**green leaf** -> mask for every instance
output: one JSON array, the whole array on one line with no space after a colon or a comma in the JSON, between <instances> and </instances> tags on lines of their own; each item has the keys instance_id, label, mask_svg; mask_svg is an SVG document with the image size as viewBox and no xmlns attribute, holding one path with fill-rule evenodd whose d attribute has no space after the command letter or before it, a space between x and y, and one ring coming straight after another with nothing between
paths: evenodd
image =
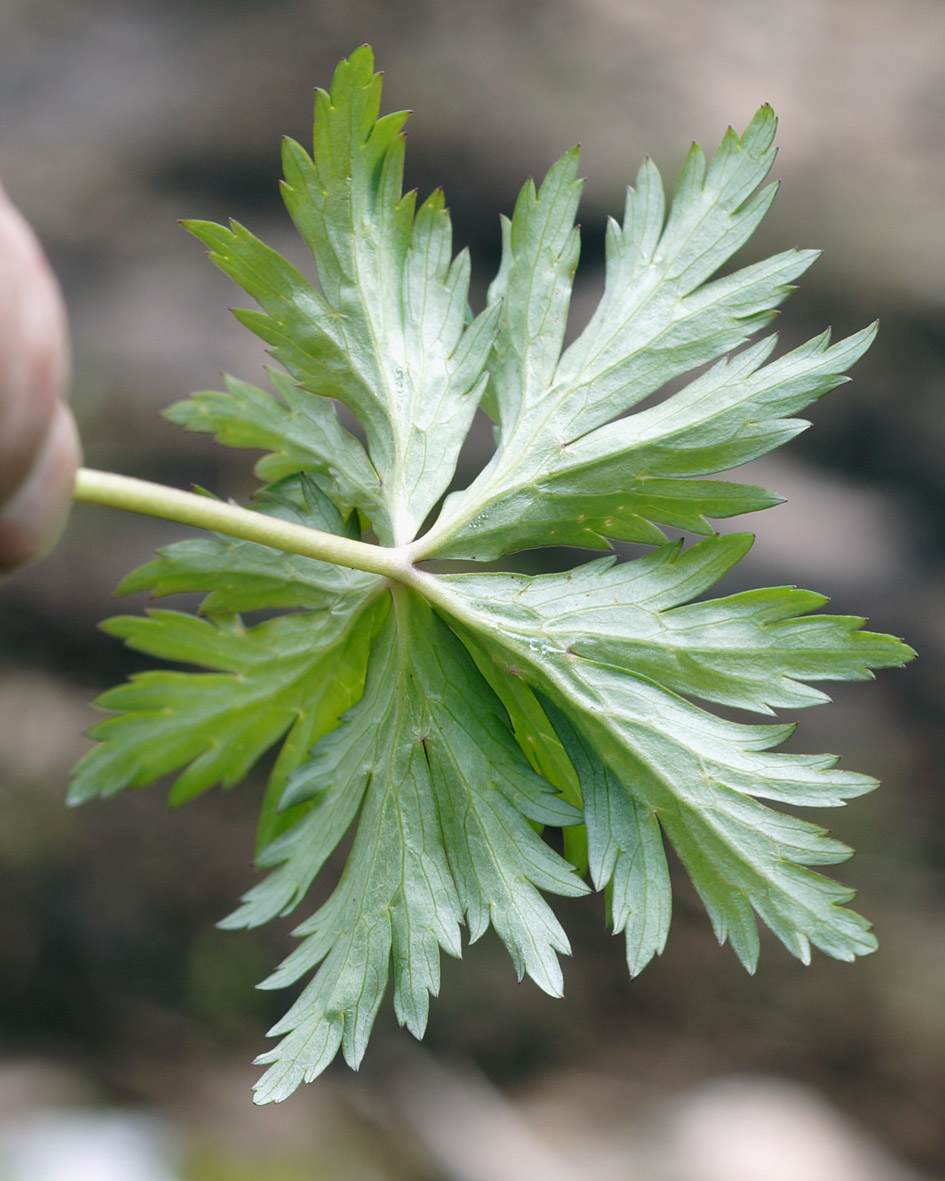
<instances>
[{"instance_id":1,"label":"green leaf","mask_svg":"<svg viewBox=\"0 0 945 1181\"><path fill-rule=\"evenodd\" d=\"M276 814L289 775L306 757L314 742L361 696L371 639L380 619L378 595L384 584L374 575L330 565L237 539L222 537L176 543L122 581L118 593L150 590L157 595L209 590L201 609L212 618L204 621L175 611L152 611L146 619L124 615L105 622L104 629L138 650L169 660L216 670L210 673L157 672L141 674L98 698L96 706L117 714L94 727L89 734L101 742L77 766L69 793L72 804L145 785L179 770L171 791L171 803L179 804L218 783L227 788L239 782L266 751L281 741L262 806L257 847L267 846L298 813ZM309 478L294 476L269 487L255 498L260 511L308 526L342 534L346 526L336 509ZM306 614L288 614L247 629L236 612L275 607L305 608Z\"/></svg>"},{"instance_id":2,"label":"green leaf","mask_svg":"<svg viewBox=\"0 0 945 1181\"><path fill-rule=\"evenodd\" d=\"M95 705L118 714L94 726L89 735L101 742L78 764L69 798L75 804L97 795L110 796L128 787L139 787L184 767L172 786L170 801L177 805L218 783L227 788L240 781L265 751L282 738L298 726L312 742L312 713L317 717L316 732L325 733L360 694L371 621L365 598L354 598L331 613L287 615L246 629L237 618L211 621L172 611L151 611L146 618L121 615L108 621L103 628L139 651L222 671L210 673L153 672L138 674L128 684L101 695Z\"/></svg>"},{"instance_id":3,"label":"green leaf","mask_svg":"<svg viewBox=\"0 0 945 1181\"><path fill-rule=\"evenodd\" d=\"M598 890L611 886L609 903L613 928L625 934L628 967L631 977L638 975L654 956L662 953L668 936L672 906L671 884L657 813L627 792L619 779L565 715L549 702L545 704L582 784L588 839L588 856L592 879Z\"/></svg>"},{"instance_id":4,"label":"green leaf","mask_svg":"<svg viewBox=\"0 0 945 1181\"><path fill-rule=\"evenodd\" d=\"M357 834L340 882L327 902L295 932L305 940L264 986L283 988L321 962L321 967L285 1018L271 1032L284 1040L259 1060L272 1065L259 1085L259 1101L285 1098L302 1081L320 1073L341 1047L350 1065L359 1064L391 971L397 1018L419 1037L426 1027L429 996L439 989L438 948L460 955L459 924L465 915L471 940L478 939L491 923L507 947L520 978L525 972L546 991L559 996L563 984L556 953L569 951L567 939L538 889L574 896L587 890L569 867L540 840L525 818L548 824L573 823L581 815L551 793L514 744L503 711L457 640L419 600L403 595L374 647L363 700L293 776L285 802L315 799L311 812L264 854L264 863L280 866L249 897L227 925L253 925L294 908L360 808Z\"/></svg>"},{"instance_id":5,"label":"green leaf","mask_svg":"<svg viewBox=\"0 0 945 1181\"><path fill-rule=\"evenodd\" d=\"M544 544L573 544L607 549L606 537L657 543L665 539L658 523L709 532L705 517L724 517L769 506L778 500L765 490L675 478L719 472L762 454L790 438L804 424L781 419L840 384L840 373L868 346L871 329L828 352L824 336L745 383L770 351L773 341L717 368L659 406L625 421L613 421L670 381L731 351L771 319L796 278L816 259L815 251L789 251L707 283L756 227L773 200L776 186L758 189L772 165L775 120L770 108L763 106L741 138L729 129L710 167L694 145L679 182L668 219L660 176L647 160L628 196L623 225L608 224L606 284L600 305L586 329L559 359L578 244L571 224L577 204L573 152L554 166L538 194L527 185L505 232L502 269L490 295L503 300L487 407L498 421L498 445L493 459L467 491L451 495L425 552L487 560L514 550Z\"/></svg>"},{"instance_id":6,"label":"green leaf","mask_svg":"<svg viewBox=\"0 0 945 1181\"><path fill-rule=\"evenodd\" d=\"M479 671L507 711L515 737L533 769L557 789L564 800L578 808L582 805L581 785L563 745L535 693L520 677L506 674L509 665L501 659L501 652L478 646L473 637L453 620L453 628L463 640ZM584 824L564 828L564 846L568 861L584 873L588 867L587 845Z\"/></svg>"},{"instance_id":7,"label":"green leaf","mask_svg":"<svg viewBox=\"0 0 945 1181\"><path fill-rule=\"evenodd\" d=\"M494 574L443 577L443 585L460 591L473 608L479 634L502 637L517 652L558 654L589 659L649 678L674 691L722 704L770 714L775 707L797 708L830 700L806 681L871 679L870 668L900 667L911 651L893 637L861 630L865 621L860 617L806 614L824 606L825 597L790 587L743 592L714 600L690 603L732 569L753 543L750 534L710 537L683 551L681 542L668 544L637 560L618 564L606 557L561 574L541 576Z\"/></svg>"},{"instance_id":8,"label":"green leaf","mask_svg":"<svg viewBox=\"0 0 945 1181\"><path fill-rule=\"evenodd\" d=\"M512 221L502 218L503 256L500 272L487 293L490 306L502 305L486 404L504 432L513 431L516 419L542 398L553 379L565 333L572 283L579 256L580 238L574 222L582 185L577 179L578 151L573 148L551 168L538 194L532 181L527 182L520 194Z\"/></svg>"},{"instance_id":9,"label":"green leaf","mask_svg":"<svg viewBox=\"0 0 945 1181\"><path fill-rule=\"evenodd\" d=\"M233 377L225 377L226 392L206 391L197 393L165 410L165 417L189 430L214 434L217 441L230 446L265 450L271 452L257 463L256 471L261 479L272 482L303 472L314 474L339 510L345 513L358 507L380 532L390 532L378 476L360 443L341 426L333 402L301 389L284 374L271 368L268 375L278 398Z\"/></svg>"},{"instance_id":10,"label":"green leaf","mask_svg":"<svg viewBox=\"0 0 945 1181\"><path fill-rule=\"evenodd\" d=\"M830 347L828 332L771 363L763 364L777 341L772 336L730 359L725 359L662 403L555 445L551 451L539 444L531 453L531 463L520 459L515 475L484 497L475 516L438 550L439 556L491 559L511 550L549 544L609 548L609 539L659 544L667 539L659 525L711 534L710 518L722 519L780 504L781 498L761 488L697 477L726 471L774 450L810 425L790 416L848 380L841 374L865 352L875 335L874 326ZM476 497L475 484L467 495Z\"/></svg>"},{"instance_id":11,"label":"green leaf","mask_svg":"<svg viewBox=\"0 0 945 1181\"><path fill-rule=\"evenodd\" d=\"M227 228L199 221L184 224L210 248L210 258L259 302L263 312L238 312L238 318L272 347L272 353L307 391L342 401L358 416L366 432L373 466L381 482L387 522L371 518L382 541L409 542L449 483L486 379L485 366L499 309L490 308L466 326L470 265L465 252L452 259L450 222L441 191L434 192L414 214L414 194L402 195L405 111L378 119L381 82L369 47L362 47L338 67L330 93L316 92L314 160L293 140L285 140L283 196L288 210L311 251L320 289L236 222Z\"/></svg>"},{"instance_id":12,"label":"green leaf","mask_svg":"<svg viewBox=\"0 0 945 1181\"><path fill-rule=\"evenodd\" d=\"M779 357L773 335L752 343L816 254L794 250L732 270L728 264L771 205L774 115L763 106L741 137L729 129L711 163L693 147L667 213L661 177L647 160L628 194L623 223L609 223L604 294L586 329L565 349L569 299L578 256L576 150L556 162L539 188L528 181L503 229L503 260L478 317L468 312L469 259L452 256L450 221L439 191L420 205L402 191L405 112L380 117L380 81L366 46L338 66L330 92L317 92L313 158L291 140L284 147L284 201L313 257L311 281L238 224L186 223L261 309L237 312L289 373L270 372L274 396L233 378L170 408L171 419L229 445L262 450L255 511L319 532L284 543L352 563L352 569L221 534L174 544L124 580L118 590L204 594L198 616L168 610L110 621L106 629L145 653L208 670L144 672L98 701L115 714L92 731L101 742L76 769L75 801L176 775L172 801L239 780L267 750L276 754L262 801L256 860L267 872L223 926L254 927L300 908L332 858L341 876L296 931L301 942L263 987L308 983L275 1029L257 1100L281 1100L342 1053L358 1066L389 982L398 1019L420 1037L440 981L440 950L458 956L462 923L473 941L492 925L518 971L557 995L568 941L544 896L584 893L583 873L603 892L633 976L666 946L672 906L665 845L672 847L704 902L715 931L754 970L760 918L795 956L808 960L812 945L842 960L874 949L869 923L847 908L854 892L814 871L851 853L819 827L770 806L834 806L876 787L874 779L838 768L835 756L775 752L794 726L716 717L714 705L769 715L827 701L819 682L864 680L915 655L900 640L865 630L863 618L823 614L824 596L786 586L704 597L750 548L749 536L715 537L711 522L778 503L774 493L717 477L789 441L808 424L796 415L837 386L872 341L873 327L833 344L826 333ZM615 538L658 547L632 562L609 556L558 574L431 573L429 558L490 559L545 544L607 549ZM496 451L467 489L445 496L479 401L495 423ZM665 540L666 527L709 536L690 546ZM563 829L563 859L542 836L544 825ZM332 398L358 419L348 430ZM385 553L360 540L368 525Z\"/></svg>"},{"instance_id":13,"label":"green leaf","mask_svg":"<svg viewBox=\"0 0 945 1181\"><path fill-rule=\"evenodd\" d=\"M804 680L862 680L872 667L898 666L912 657L911 650L894 638L861 631L862 618L792 615L822 605L824 598L788 588L752 592L685 606L738 560L750 538L706 539L684 553L678 544L666 545L650 556L620 565L604 559L565 573L532 577L504 574L440 576L435 593L439 607L474 643L502 653L509 682L525 680L547 696L564 724L555 726L582 783L592 873L599 888L618 872L617 854L600 852L614 839L625 856L642 858L647 883L658 877L653 818L657 818L705 902L720 942L729 939L748 969L754 970L758 948L753 909L794 954L807 961L810 942L841 960L872 950L874 943L864 919L841 907L853 893L802 868L845 860L850 852L818 827L771 811L753 797L806 805L836 805L877 786L869 777L837 770L833 756L768 754L794 730L791 725L747 725L717 718L677 696L677 691L769 713L771 704L807 705L824 698ZM662 919L645 918L646 938L634 931L628 955L635 970L662 946ZM625 897L617 913L627 916Z\"/></svg>"}]
</instances>

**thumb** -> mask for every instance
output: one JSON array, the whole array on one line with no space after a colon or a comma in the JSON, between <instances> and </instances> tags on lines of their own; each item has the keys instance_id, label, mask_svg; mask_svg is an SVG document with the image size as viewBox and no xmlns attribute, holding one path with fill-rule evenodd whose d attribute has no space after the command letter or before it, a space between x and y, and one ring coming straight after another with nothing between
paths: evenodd
<instances>
[{"instance_id":1,"label":"thumb","mask_svg":"<svg viewBox=\"0 0 945 1181\"><path fill-rule=\"evenodd\" d=\"M60 290L34 233L0 188L0 569L10 569L41 555L53 541L69 506L72 482L81 455L74 422L63 402L69 358L66 312Z\"/></svg>"}]
</instances>

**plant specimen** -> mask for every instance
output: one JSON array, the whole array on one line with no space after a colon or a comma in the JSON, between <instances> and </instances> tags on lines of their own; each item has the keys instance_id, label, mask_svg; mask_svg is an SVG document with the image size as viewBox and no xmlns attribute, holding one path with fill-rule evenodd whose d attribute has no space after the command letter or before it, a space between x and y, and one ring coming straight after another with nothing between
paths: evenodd
<instances>
[{"instance_id":1,"label":"plant specimen","mask_svg":"<svg viewBox=\"0 0 945 1181\"><path fill-rule=\"evenodd\" d=\"M827 700L809 681L862 680L913 655L900 640L863 630L863 619L823 614L824 597L788 586L702 598L751 546L750 535L717 536L710 522L778 504L775 494L716 477L787 442L808 424L795 415L838 385L872 340L873 327L833 344L826 333L779 357L772 334L752 342L817 254L794 249L715 278L770 207L775 115L763 106L741 137L729 129L711 163L693 146L668 211L656 166L646 161L628 195L623 223L609 222L604 296L585 330L563 347L579 244L577 151L562 156L539 187L528 181L503 229L503 262L478 315L468 309L469 257L452 254L450 220L439 191L420 204L402 190L405 112L379 116L381 82L366 46L338 66L330 92L317 92L313 157L292 140L285 144L283 199L313 257L317 286L238 224L184 223L259 307L235 315L270 346L272 394L230 377L223 392L200 392L167 411L174 423L265 454L255 468L262 484L250 509L113 475L82 471L76 496L205 526L212 536L176 543L123 581L120 591L206 592L199 616L164 610L110 620L106 629L140 651L209 671L144 673L98 699L112 715L92 731L99 743L78 766L70 796L76 803L173 776L172 803L239 782L267 749L278 749L262 804L257 861L266 874L224 926L252 927L295 910L347 832L355 830L343 872L326 901L298 926L299 945L262 987L308 983L277 1027L257 1101L281 1100L323 1070L339 1050L357 1067L389 981L398 1019L420 1037L440 978L440 950L459 956L464 923L471 941L493 926L521 976L558 995L567 938L545 897L604 890L612 927L624 934L631 975L664 949L672 904L665 841L674 849L704 903L717 936L754 970L760 917L793 954L807 961L812 945L841 960L874 950L869 923L847 907L854 893L810 868L843 862L851 852L819 827L763 804L836 805L876 785L825 756L772 753L794 727L718 717L713 704L767 715ZM473 566L542 545L606 552L565 572L532 576ZM451 491L460 450L480 405L494 423L495 453L468 487ZM618 561L611 541L652 545L644 557ZM340 422L335 403L346 405L363 429L363 443ZM694 545L667 539L664 528L704 535ZM560 853L542 837L543 827L561 828Z\"/></svg>"}]
</instances>

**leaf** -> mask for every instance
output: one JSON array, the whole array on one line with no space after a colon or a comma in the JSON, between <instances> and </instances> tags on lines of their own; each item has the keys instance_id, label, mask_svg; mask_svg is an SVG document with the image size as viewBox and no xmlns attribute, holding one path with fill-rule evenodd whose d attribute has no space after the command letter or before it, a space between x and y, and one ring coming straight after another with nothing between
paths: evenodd
<instances>
[{"instance_id":1,"label":"leaf","mask_svg":"<svg viewBox=\"0 0 945 1181\"><path fill-rule=\"evenodd\" d=\"M364 600L352 599L345 609L313 615L288 615L246 629L238 619L211 621L172 611L151 611L146 618L119 615L103 625L108 632L125 640L128 646L153 655L221 670L214 673L151 672L135 675L130 683L99 696L96 706L119 714L96 725L89 734L101 742L78 766L70 794L71 802L77 803L96 795L109 796L127 787L139 787L183 767L171 790L171 803L182 803L217 783L228 788L241 780L264 752L295 726L310 730L308 713L314 711L322 724L314 728L323 733L361 692L366 636L371 628Z\"/></svg>"},{"instance_id":2,"label":"leaf","mask_svg":"<svg viewBox=\"0 0 945 1181\"><path fill-rule=\"evenodd\" d=\"M231 377L225 377L226 392L203 391L165 410L165 417L189 430L215 434L216 440L230 446L260 449L272 452L257 463L256 471L262 480L275 481L303 472L316 475L338 510L346 513L357 506L380 532L389 531L379 478L361 444L341 426L333 402L302 390L284 374L271 368L268 374L278 399L257 388Z\"/></svg>"},{"instance_id":3,"label":"leaf","mask_svg":"<svg viewBox=\"0 0 945 1181\"><path fill-rule=\"evenodd\" d=\"M736 563L750 538L709 538L683 553L678 544L664 546L651 555L616 567L608 558L562 574L529 577L503 574L441 576L435 593L441 610L461 623L463 637L504 654L506 677L531 683L551 700L553 722L582 782L592 875L599 889L617 873L616 853L600 851L614 839L626 855L644 857L648 881L658 860L652 825L658 819L703 898L721 942L729 938L748 969L754 969L758 951L753 908L796 956L809 959L809 941L840 959L873 949L867 923L839 906L853 894L801 868L845 860L850 851L813 825L774 813L752 797L809 805L835 805L877 786L873 779L835 769L835 757L767 754L791 733L793 726L747 725L716 718L678 696L674 690L769 713L771 704L807 705L824 697L804 684L805 679L864 680L870 667L895 666L910 658L910 650L893 638L860 631L863 620L852 617L793 617L790 611L821 606L823 598L785 588L684 605ZM655 935L627 954L636 968L662 947L663 927L654 919Z\"/></svg>"},{"instance_id":4,"label":"leaf","mask_svg":"<svg viewBox=\"0 0 945 1181\"><path fill-rule=\"evenodd\" d=\"M282 741L270 778L258 833L262 848L286 825L274 812L291 771L306 758L313 743L361 696L371 637L378 621L377 595L383 584L376 576L328 565L244 541L222 538L181 542L166 548L158 559L128 576L118 589L123 593L150 589L159 595L210 589L202 608L214 618L204 621L176 611L152 611L146 619L120 615L102 626L134 648L162 658L215 670L210 673L156 672L139 674L126 685L99 696L96 706L118 714L94 726L89 735L101 741L76 767L69 797L72 804L144 785L179 770L170 799L177 805L219 783L228 788L239 782L266 751ZM311 481L290 478L257 497L257 506L282 518L338 531L344 528L339 514ZM248 628L234 612L275 606L308 608L308 613L285 615Z\"/></svg>"},{"instance_id":5,"label":"leaf","mask_svg":"<svg viewBox=\"0 0 945 1181\"><path fill-rule=\"evenodd\" d=\"M475 619L477 633L503 638L502 649L530 657L563 653L613 666L707 701L770 714L774 707L801 707L830 700L806 681L871 679L870 669L899 666L907 652L898 639L861 630L865 621L859 617L807 614L825 605L825 597L789 587L742 592L714 600L691 603L734 567L752 545L752 535L737 534L726 537L712 536L684 551L681 541L665 545L645 557L616 565L613 558L602 558L562 574L535 576L500 574L445 576L441 585L459 591L475 615L464 609L462 623Z\"/></svg>"},{"instance_id":6,"label":"leaf","mask_svg":"<svg viewBox=\"0 0 945 1181\"><path fill-rule=\"evenodd\" d=\"M590 872L597 890L611 884L610 909L614 929L625 934L628 967L631 977L638 975L654 956L662 953L668 937L672 905L671 886L657 813L633 797L565 715L547 702L547 708L583 786Z\"/></svg>"},{"instance_id":7,"label":"leaf","mask_svg":"<svg viewBox=\"0 0 945 1181\"><path fill-rule=\"evenodd\" d=\"M659 525L711 534L710 518L726 518L779 504L781 498L761 488L736 483L692 478L722 472L764 455L805 429L810 423L790 416L847 380L841 373L864 353L876 334L874 326L830 347L828 332L771 363L763 364L777 341L772 336L730 359L725 359L661 404L609 423L577 438L560 440L550 449L536 444L529 463L520 457L515 474L482 498L480 511L437 551L440 556L492 559L510 551L547 543L609 549L609 539L659 544L667 539Z\"/></svg>"},{"instance_id":8,"label":"leaf","mask_svg":"<svg viewBox=\"0 0 945 1181\"><path fill-rule=\"evenodd\" d=\"M228 925L254 925L295 906L361 806L357 835L340 882L328 901L295 932L306 939L264 986L284 987L321 962L320 969L285 1018L270 1032L284 1040L259 1060L272 1065L259 1086L259 1101L284 1098L302 1081L320 1073L341 1046L349 1064L359 1065L392 968L395 1013L418 1038L426 1027L429 995L439 989L438 948L460 955L458 924L465 915L473 942L492 924L508 949L520 978L526 972L546 991L559 996L563 985L555 952L569 952L568 940L538 889L577 896L586 890L571 868L541 841L525 818L548 824L573 823L581 815L558 799L529 766L512 739L502 708L481 679L461 645L420 600L404 595L374 647L363 699L291 780L286 803L316 797L312 811L267 852L263 861L280 867L252 893Z\"/></svg>"},{"instance_id":9,"label":"leaf","mask_svg":"<svg viewBox=\"0 0 945 1181\"><path fill-rule=\"evenodd\" d=\"M872 328L828 351L825 335L759 372L773 339L716 368L658 406L626 420L614 421L673 378L725 355L771 319L796 278L817 258L815 251L790 251L706 283L753 231L771 204L776 187L757 190L773 163L774 115L764 106L741 137L729 130L710 167L698 147L692 147L664 226L665 198L656 166L647 160L628 196L623 225L608 223L605 293L589 325L558 360L577 248L572 222L578 196L573 184L565 202L562 181L573 176L577 158L570 152L552 169L537 196L527 185L505 232L502 269L489 295L503 299L488 406L498 421L498 446L491 462L467 491L450 496L429 542L438 555L488 560L513 550L551 543L607 548L607 537L658 544L665 539L658 524L712 532L704 517L726 517L779 503L762 489L677 478L720 472L771 450L807 425L784 418L840 384L842 372L869 346Z\"/></svg>"},{"instance_id":10,"label":"leaf","mask_svg":"<svg viewBox=\"0 0 945 1181\"><path fill-rule=\"evenodd\" d=\"M496 418L502 432L513 431L516 420L540 399L553 379L565 333L572 283L578 260L580 241L574 222L582 185L577 180L578 152L573 148L552 167L537 195L533 181L528 181L520 193L512 221L502 218L503 257L500 272L488 291L489 306L501 306L498 335L493 350L494 359L486 404Z\"/></svg>"},{"instance_id":11,"label":"leaf","mask_svg":"<svg viewBox=\"0 0 945 1181\"><path fill-rule=\"evenodd\" d=\"M272 346L272 353L307 390L342 401L358 416L366 432L373 466L385 489L390 529L381 520L373 521L382 541L410 541L448 484L485 383L484 369L498 312L492 307L466 326L470 265L466 253L452 259L450 222L440 190L431 195L414 214L414 194L402 195L405 111L377 119L381 79L373 72L373 54L365 45L339 66L330 93L319 90L316 97L314 162L297 142L284 140L284 202L312 253L321 293L297 271L236 222L228 229L205 222L186 222L186 226L210 248L210 258L259 302L263 312L237 312L240 320ZM430 447L427 433L435 428L437 445Z\"/></svg>"},{"instance_id":12,"label":"leaf","mask_svg":"<svg viewBox=\"0 0 945 1181\"><path fill-rule=\"evenodd\" d=\"M262 450L254 510L314 530L305 546L351 568L220 534L174 544L122 582L120 592L203 593L198 616L163 610L105 626L138 650L210 671L142 673L98 702L116 713L93 730L100 743L77 768L72 799L106 795L175 773L172 801L239 780L268 749L278 751L262 801L257 853L263 876L223 926L254 927L322 899L295 930L301 942L263 987L307 984L275 1028L257 1101L281 1100L342 1053L357 1067L389 983L398 1019L420 1037L440 981L440 950L459 955L463 922L472 941L493 926L519 973L558 995L567 938L544 896L602 890L634 976L665 948L672 910L667 843L689 874L718 936L753 971L759 954L758 917L803 961L813 945L842 960L873 950L869 923L848 908L854 891L815 872L851 854L822 828L770 806L836 806L877 786L871 778L838 768L835 756L776 752L794 725L716 717L714 706L766 715L827 701L819 682L864 680L915 655L902 641L866 630L861 617L824 614L825 597L789 586L705 597L750 548L748 535L715 536L711 522L778 503L776 494L716 477L787 442L808 425L796 415L837 386L873 340L873 327L833 344L826 333L780 356L773 335L753 342L816 254L794 250L720 274L771 206L774 114L763 106L741 137L729 129L711 163L693 147L669 207L655 165L644 163L620 224L609 223L604 294L586 329L564 348L577 253L578 152L565 153L539 187L528 181L502 230L503 260L478 317L468 312L469 259L454 257L442 193L420 204L402 192L405 112L380 117L380 79L366 46L338 66L330 92L316 95L314 157L287 141L283 197L315 264L311 280L239 225L186 224L262 309L237 312L288 372L270 371L274 396L233 378L170 408L171 419L229 445ZM431 559L491 560L530 547L567 545L607 550L614 539L656 546L630 561L611 554L558 574L432 573ZM494 421L495 452L467 489L447 492L479 401ZM562 829L563 859L542 836L544 825ZM706 535L694 544L666 540L665 528ZM333 399L358 419L349 431ZM360 538L369 526L386 554Z\"/></svg>"}]
</instances>

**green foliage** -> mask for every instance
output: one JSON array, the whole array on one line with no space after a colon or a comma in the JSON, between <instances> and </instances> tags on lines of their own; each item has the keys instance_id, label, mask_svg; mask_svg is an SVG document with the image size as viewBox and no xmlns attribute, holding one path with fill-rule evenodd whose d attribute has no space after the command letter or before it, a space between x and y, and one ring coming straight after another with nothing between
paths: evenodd
<instances>
[{"instance_id":1,"label":"green foliage","mask_svg":"<svg viewBox=\"0 0 945 1181\"><path fill-rule=\"evenodd\" d=\"M72 799L111 794L173 773L172 802L239 781L267 749L278 748L262 809L258 865L269 871L225 925L254 926L295 910L351 828L355 830L338 884L297 930L302 942L263 987L310 980L273 1035L258 1101L281 1100L342 1052L357 1067L391 977L397 1018L419 1037L440 978L439 950L459 956L463 923L474 941L492 924L521 976L558 995L567 939L543 895L606 889L614 929L624 932L631 975L664 949L672 907L664 841L671 844L702 898L720 942L728 940L749 971L758 961L757 915L803 961L813 945L842 960L874 949L869 923L847 908L853 892L810 869L844 861L851 851L816 826L762 804L837 805L876 786L825 756L772 753L793 727L723 719L689 699L765 714L828 700L810 681L862 680L913 655L899 640L863 630L863 619L819 614L825 598L790 586L701 599L747 552L749 536L715 536L709 522L778 503L767 490L710 478L770 451L807 427L795 414L837 386L873 339L871 328L833 345L826 334L773 361L774 336L740 348L769 321L815 253L793 250L713 279L760 222L775 193L762 185L773 161L774 114L763 106L741 137L729 129L711 164L693 147L668 212L657 168L647 161L629 193L623 223L608 225L605 294L586 330L562 352L577 251L577 152L566 153L538 189L529 181L503 231L503 262L479 316L468 313L469 259L452 255L449 218L439 191L419 206L402 189L405 113L378 118L381 82L367 47L339 65L331 90L316 97L314 155L286 143L284 200L314 259L316 285L239 225L187 224L262 310L236 312L289 373L271 372L274 396L234 379L170 408L171 419L234 446L264 449L256 509L340 537L359 538L365 528L403 557L402 575L392 579L222 536L176 544L124 581L121 590L204 591L202 618L164 610L106 625L135 649L210 671L145 673L99 699L113 715L93 731L100 743L77 768ZM562 544L608 550L615 539L657 546L637 560L596 559L562 574L430 573L427 559L492 560L528 547ZM495 454L470 487L449 493L427 534L417 535L448 489L478 405L495 420ZM649 408L630 413L642 400L698 367L703 372ZM366 447L340 423L335 400L359 419ZM540 837L543 825L564 829L564 857ZM664 527L711 535L686 549ZM248 627L240 613L282 610Z\"/></svg>"}]
</instances>

